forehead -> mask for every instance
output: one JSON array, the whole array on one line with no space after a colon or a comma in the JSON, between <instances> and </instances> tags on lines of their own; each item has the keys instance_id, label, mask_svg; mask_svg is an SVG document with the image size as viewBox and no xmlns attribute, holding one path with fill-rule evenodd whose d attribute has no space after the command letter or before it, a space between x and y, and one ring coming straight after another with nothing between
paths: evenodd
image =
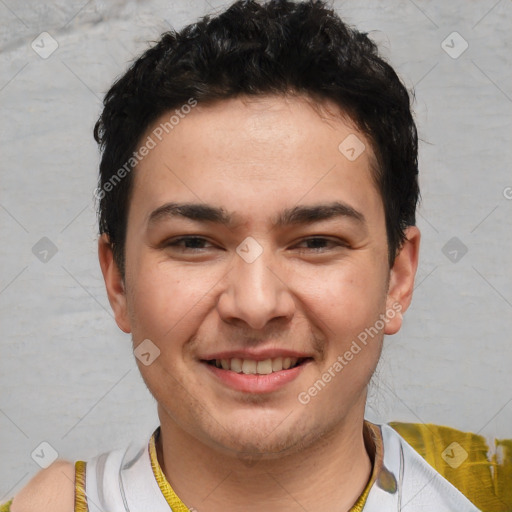
<instances>
[{"instance_id":1,"label":"forehead","mask_svg":"<svg viewBox=\"0 0 512 512\"><path fill-rule=\"evenodd\" d=\"M267 96L261 97L243 97L221 101L208 105L199 104L193 108L164 113L150 128L141 141L152 140L155 145L138 165L134 174L134 201L144 201L156 208L168 202L180 199L211 204L231 203L230 211L250 212L250 203L259 200L259 215L266 213L274 219L277 206L312 203L321 198L323 202L342 200L350 206L381 208L380 197L376 189L372 171L375 160L370 144L353 122L332 103L313 103L310 99L299 96Z\"/></svg>"}]
</instances>

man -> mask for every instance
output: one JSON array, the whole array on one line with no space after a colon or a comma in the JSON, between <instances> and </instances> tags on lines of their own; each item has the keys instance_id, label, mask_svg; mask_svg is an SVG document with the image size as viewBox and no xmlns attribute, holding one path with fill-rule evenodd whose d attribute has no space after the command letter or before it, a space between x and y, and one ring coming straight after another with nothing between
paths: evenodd
<instances>
[{"instance_id":1,"label":"man","mask_svg":"<svg viewBox=\"0 0 512 512\"><path fill-rule=\"evenodd\" d=\"M119 328L132 336L138 367L158 406L160 425L146 446L115 450L86 462L58 462L36 476L11 504L11 511L152 511L362 511L450 511L507 510L506 467L495 464L493 477L478 437L435 426L374 425L364 420L367 387L379 359L384 335L396 334L411 300L420 242L414 216L419 193L417 178L417 137L407 91L365 35L350 29L321 2L297 3L278 1L265 4L238 2L219 15L162 36L108 92L95 135L103 150L98 191L100 224L99 259L109 299ZM433 468L432 448L440 452L452 442L466 448L477 471L450 474L439 465Z\"/></svg>"}]
</instances>

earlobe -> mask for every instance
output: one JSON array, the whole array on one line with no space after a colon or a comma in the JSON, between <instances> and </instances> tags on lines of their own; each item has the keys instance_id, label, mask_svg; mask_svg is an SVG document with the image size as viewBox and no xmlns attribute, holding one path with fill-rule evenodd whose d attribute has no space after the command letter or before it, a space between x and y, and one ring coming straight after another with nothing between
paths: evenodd
<instances>
[{"instance_id":1,"label":"earlobe","mask_svg":"<svg viewBox=\"0 0 512 512\"><path fill-rule=\"evenodd\" d=\"M389 335L397 333L401 327L403 318L402 316L408 308L411 302L414 286L414 282L418 264L420 241L421 235L419 229L415 226L409 226L406 230L406 239L398 255L396 256L394 264L391 270L386 305L386 313L387 321L384 333Z\"/></svg>"},{"instance_id":2,"label":"earlobe","mask_svg":"<svg viewBox=\"0 0 512 512\"><path fill-rule=\"evenodd\" d=\"M118 267L114 260L111 245L107 234L102 234L98 241L98 257L104 280L109 301L115 316L116 323L123 332L130 333L131 329L127 311L127 303L124 283Z\"/></svg>"}]
</instances>

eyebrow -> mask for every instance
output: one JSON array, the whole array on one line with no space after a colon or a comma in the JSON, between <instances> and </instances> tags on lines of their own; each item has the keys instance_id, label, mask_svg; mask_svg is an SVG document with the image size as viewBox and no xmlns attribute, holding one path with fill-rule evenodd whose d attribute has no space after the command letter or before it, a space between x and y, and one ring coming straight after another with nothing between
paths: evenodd
<instances>
[{"instance_id":1,"label":"eyebrow","mask_svg":"<svg viewBox=\"0 0 512 512\"><path fill-rule=\"evenodd\" d=\"M329 203L313 205L301 205L286 209L271 220L272 227L283 227L291 225L306 224L342 217L348 218L362 225L367 224L364 215L349 205L338 201ZM157 208L149 215L147 223L149 227L165 219L179 217L188 219L198 222L207 222L225 225L227 228L232 228L241 223L241 218L236 214L226 212L223 208L201 203L183 203L169 202Z\"/></svg>"}]
</instances>

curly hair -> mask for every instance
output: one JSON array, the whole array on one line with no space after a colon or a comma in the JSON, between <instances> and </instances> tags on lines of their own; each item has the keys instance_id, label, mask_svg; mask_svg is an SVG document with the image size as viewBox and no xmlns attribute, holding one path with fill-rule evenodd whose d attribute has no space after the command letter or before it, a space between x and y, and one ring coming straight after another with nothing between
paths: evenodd
<instances>
[{"instance_id":1,"label":"curly hair","mask_svg":"<svg viewBox=\"0 0 512 512\"><path fill-rule=\"evenodd\" d=\"M123 179L112 183L113 176L130 162L135 166L133 155L144 133L162 115L193 101L205 104L245 95L261 95L297 93L318 102L329 100L338 105L370 142L378 164L371 170L384 205L390 267L403 244L407 227L415 224L415 213L419 196L417 150L417 132L411 110L411 98L393 68L379 56L378 48L367 36L344 23L337 14L322 1L312 0L301 2L274 0L262 3L251 0L239 0L219 14L206 16L178 31L168 31L135 61L124 75L117 79L105 96L103 111L94 128L94 136L102 151L98 189L99 232L108 235L116 263L124 279L125 263L124 253L128 210L133 183L132 173L123 172Z\"/></svg>"}]
</instances>

